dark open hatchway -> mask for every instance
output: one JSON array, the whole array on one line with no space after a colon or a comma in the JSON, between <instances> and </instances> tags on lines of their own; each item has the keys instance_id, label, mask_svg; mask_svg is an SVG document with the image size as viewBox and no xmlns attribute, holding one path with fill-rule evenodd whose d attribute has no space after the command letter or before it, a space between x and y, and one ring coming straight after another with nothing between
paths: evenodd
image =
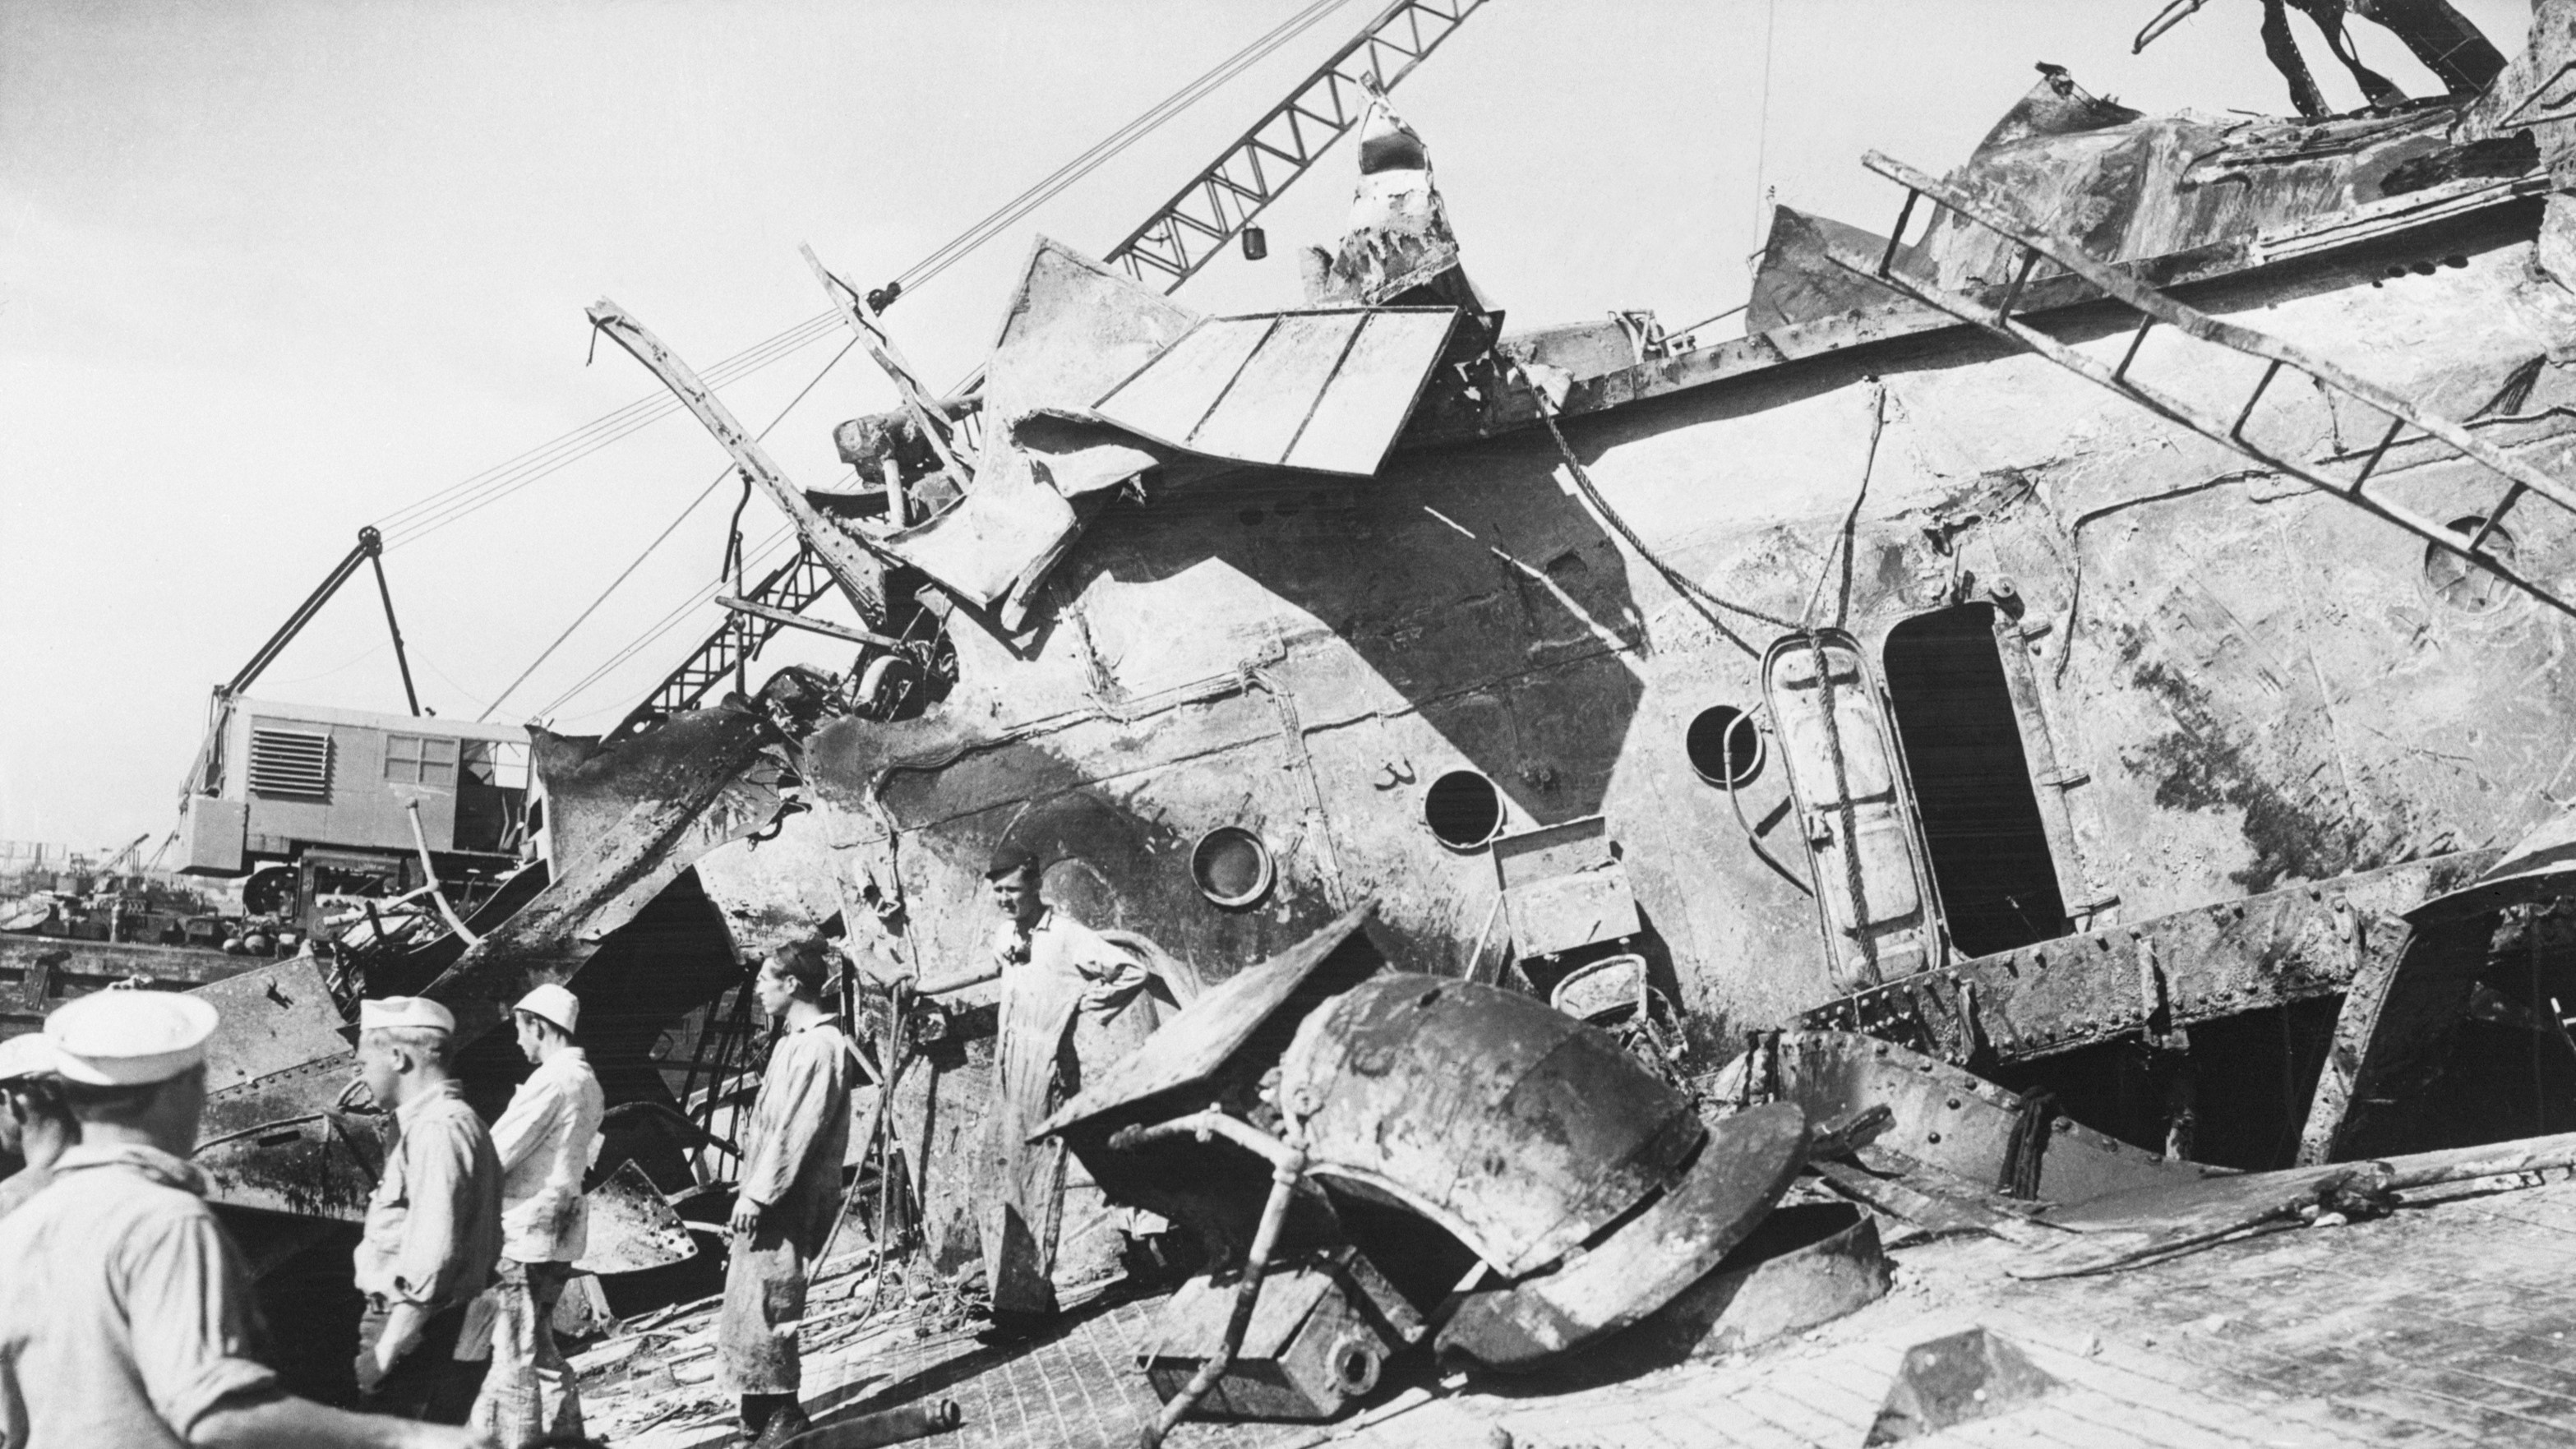
<instances>
[{"instance_id":1,"label":"dark open hatchway","mask_svg":"<svg viewBox=\"0 0 2576 1449\"><path fill-rule=\"evenodd\" d=\"M2070 928L1995 634L1992 605L1967 604L1908 619L1891 630L1883 651L1883 675L1916 799L1925 845L1955 952L1980 957L2064 935Z\"/></svg>"}]
</instances>

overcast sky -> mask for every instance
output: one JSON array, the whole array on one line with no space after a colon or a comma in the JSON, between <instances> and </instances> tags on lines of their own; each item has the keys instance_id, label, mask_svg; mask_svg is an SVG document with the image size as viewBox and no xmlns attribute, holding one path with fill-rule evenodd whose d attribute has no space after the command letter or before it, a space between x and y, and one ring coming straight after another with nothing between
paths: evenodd
<instances>
[{"instance_id":1,"label":"overcast sky","mask_svg":"<svg viewBox=\"0 0 2576 1449\"><path fill-rule=\"evenodd\" d=\"M702 368L822 310L798 243L866 285L897 275L1060 164L1303 7L1303 0L1097 0L1093 3L211 3L9 0L0 25L0 837L98 846L169 828L212 685L231 675L348 548L357 530L660 389L613 345L588 364L587 303L610 295ZM1872 146L1937 172L1953 166L2050 60L2092 89L2148 111L2285 111L2285 89L2260 54L2256 0L2220 0L2138 58L2127 41L2157 7L2143 0L1490 1L1395 96L1428 143L1472 276L1517 327L1645 307L1680 326L1742 301L1767 185L1784 202L1883 230L1898 198L1856 162ZM391 551L385 560L424 702L445 716L478 715L725 466L695 422L674 415ZM890 323L923 371L944 385L972 369L1036 232L1100 254L1369 18L1381 0L1347 0L1313 29L893 309ZM584 691L562 696L715 576L736 486L721 487L494 716L580 732L610 726L718 621L711 605ZM257 695L394 711L403 705L378 603L362 577L278 660ZM1338 236L1354 173L1340 147L1267 217L1272 259L1222 261L1180 295L1216 312L1296 304L1295 246ZM785 417L769 446L802 484L833 483L832 423L892 403L888 387L853 353ZM769 423L841 346L836 334L722 390L752 428ZM2419 95L2433 86L2385 31L2353 24L2363 58ZM2527 0L2455 0L2509 55L2521 49ZM2342 105L2360 98L2301 21L2318 78ZM781 525L758 500L743 525L755 544Z\"/></svg>"}]
</instances>

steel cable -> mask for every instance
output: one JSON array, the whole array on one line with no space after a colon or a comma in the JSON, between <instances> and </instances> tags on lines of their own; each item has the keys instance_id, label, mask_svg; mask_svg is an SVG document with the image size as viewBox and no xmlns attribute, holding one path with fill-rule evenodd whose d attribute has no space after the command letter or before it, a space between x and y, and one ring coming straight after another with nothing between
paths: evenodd
<instances>
[{"instance_id":1,"label":"steel cable","mask_svg":"<svg viewBox=\"0 0 2576 1449\"><path fill-rule=\"evenodd\" d=\"M918 288L1126 150L1302 34L1350 0L1315 0L935 249L896 279L901 288ZM460 520L680 409L667 393L654 392L523 453L384 516L375 523L391 548L413 542ZM840 313L826 310L712 365L702 375L711 386L720 386L766 368L838 329Z\"/></svg>"},{"instance_id":2,"label":"steel cable","mask_svg":"<svg viewBox=\"0 0 2576 1449\"><path fill-rule=\"evenodd\" d=\"M679 527L711 495L736 471L731 463L721 471L680 512L532 662L486 706L477 721L488 718L510 694L543 664ZM765 439L813 390L855 346L857 339L853 336L755 436L755 441Z\"/></svg>"}]
</instances>

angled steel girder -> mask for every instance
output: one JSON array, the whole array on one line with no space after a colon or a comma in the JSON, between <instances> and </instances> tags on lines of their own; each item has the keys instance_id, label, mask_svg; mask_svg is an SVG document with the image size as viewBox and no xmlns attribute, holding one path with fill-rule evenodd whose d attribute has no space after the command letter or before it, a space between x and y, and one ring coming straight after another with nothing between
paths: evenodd
<instances>
[{"instance_id":1,"label":"angled steel girder","mask_svg":"<svg viewBox=\"0 0 2576 1449\"><path fill-rule=\"evenodd\" d=\"M2360 974L2382 970L2414 941L2402 914L2483 874L2501 852L2484 850L2449 854L2041 942L2018 950L1962 961L1840 998L1803 1015L1807 1029L1860 1031L1963 1062L1984 1048L2005 1062L2033 1060L2144 1032L2158 1036L2195 1023L2345 992Z\"/></svg>"}]
</instances>

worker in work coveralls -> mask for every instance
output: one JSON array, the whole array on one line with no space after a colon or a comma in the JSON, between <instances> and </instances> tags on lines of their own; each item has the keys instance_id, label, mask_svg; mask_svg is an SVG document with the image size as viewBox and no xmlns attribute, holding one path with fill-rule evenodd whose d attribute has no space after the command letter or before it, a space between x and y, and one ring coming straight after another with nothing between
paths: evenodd
<instances>
[{"instance_id":1,"label":"worker in work coveralls","mask_svg":"<svg viewBox=\"0 0 2576 1449\"><path fill-rule=\"evenodd\" d=\"M258 1356L263 1335L240 1254L203 1200L207 1180L185 1159L195 1147L205 1095L204 1045L219 1023L215 1008L200 998L176 993L113 989L80 998L52 1013L44 1028L55 1074L81 1137L54 1162L52 1182L0 1225L0 1445L8 1449L151 1449L155 1446L284 1444L465 1449L484 1441L463 1430L348 1413L288 1395Z\"/></svg>"},{"instance_id":2,"label":"worker in work coveralls","mask_svg":"<svg viewBox=\"0 0 2576 1449\"><path fill-rule=\"evenodd\" d=\"M354 1370L363 1401L383 1413L441 1424L466 1423L486 1366L459 1353L468 1307L490 1284L501 1252L500 1166L491 1138L449 1074L456 1022L446 1007L424 998L390 997L361 1002L357 1074L375 1100L393 1115L395 1136L367 1210L362 1238L354 1254L354 1285L367 1298Z\"/></svg>"},{"instance_id":3,"label":"worker in work coveralls","mask_svg":"<svg viewBox=\"0 0 2576 1449\"><path fill-rule=\"evenodd\" d=\"M1058 1309L1053 1278L1066 1191L1067 1159L1061 1140L1028 1141L1053 1111L1078 1090L1085 1059L1097 1067L1126 1054L1155 1026L1151 1011L1128 1012L1150 975L1141 962L1043 900L1040 863L1026 848L1005 845L991 859L985 875L1000 922L989 965L961 977L924 985L924 993L951 990L999 976L1001 984L993 1097L987 1123L985 1177L994 1187L982 1205L979 1226L995 1333L1006 1339L1042 1328ZM1077 1034L1087 1036L1089 1051L1077 1051Z\"/></svg>"},{"instance_id":4,"label":"worker in work coveralls","mask_svg":"<svg viewBox=\"0 0 2576 1449\"><path fill-rule=\"evenodd\" d=\"M553 1337L552 1316L577 1261L587 1249L587 1204L582 1194L583 1179L597 1151L605 1097L582 1048L572 1043L581 1004L567 988L549 982L533 989L512 1009L519 1047L535 1067L490 1131L501 1170L502 1255L488 1300L490 1365L469 1421L506 1449L517 1449L583 1433L577 1379Z\"/></svg>"},{"instance_id":5,"label":"worker in work coveralls","mask_svg":"<svg viewBox=\"0 0 2576 1449\"><path fill-rule=\"evenodd\" d=\"M808 1280L842 1206L842 1176L856 1075L855 1049L823 1002L831 967L822 944L808 940L783 947L764 962L751 987L762 1010L784 1028L773 1047L748 1127L740 1137L743 1165L736 1205L729 1222L731 1249L718 1328L720 1385L740 1398L744 1437L760 1449L784 1443L809 1426L797 1399L801 1378L798 1338Z\"/></svg>"}]
</instances>

